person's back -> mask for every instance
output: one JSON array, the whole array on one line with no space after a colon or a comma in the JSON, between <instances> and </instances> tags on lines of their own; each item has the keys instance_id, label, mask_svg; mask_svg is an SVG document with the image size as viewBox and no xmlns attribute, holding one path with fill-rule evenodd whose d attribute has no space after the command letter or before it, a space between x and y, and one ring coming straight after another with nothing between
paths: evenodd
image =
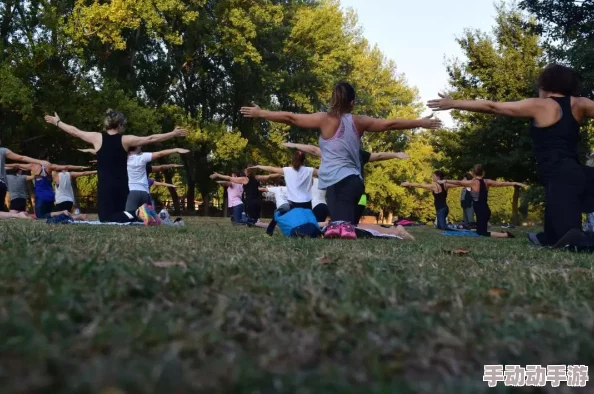
<instances>
[{"instance_id":1,"label":"person's back","mask_svg":"<svg viewBox=\"0 0 594 394\"><path fill-rule=\"evenodd\" d=\"M71 174L68 172L60 172L58 175L58 182L56 185L55 200L56 204L60 204L66 202L74 202L74 192L72 186Z\"/></svg>"},{"instance_id":2,"label":"person's back","mask_svg":"<svg viewBox=\"0 0 594 394\"><path fill-rule=\"evenodd\" d=\"M568 96L561 97L551 97L547 99L556 102L560 109L560 119L555 123L546 127L537 127L533 121L530 128L530 132L533 143L533 151L536 157L538 174L542 181L546 183L548 181L560 177L563 172L562 167L567 166L579 167L578 152L578 147L580 140L580 135L579 131L580 125L573 115L572 106L572 97Z\"/></svg>"},{"instance_id":3,"label":"person's back","mask_svg":"<svg viewBox=\"0 0 594 394\"><path fill-rule=\"evenodd\" d=\"M319 171L319 187L325 189L334 184L349 176L354 175L360 176L361 170L359 155L360 145L360 135L356 128L351 113L342 114L338 130L332 138L326 139L322 136L319 137L319 146L321 151L322 159L321 165Z\"/></svg>"},{"instance_id":4,"label":"person's back","mask_svg":"<svg viewBox=\"0 0 594 394\"><path fill-rule=\"evenodd\" d=\"M248 178L248 182L245 186L244 189L246 196L246 200L249 201L260 201L260 194L259 190L260 184L254 175L249 175Z\"/></svg>"},{"instance_id":5,"label":"person's back","mask_svg":"<svg viewBox=\"0 0 594 394\"><path fill-rule=\"evenodd\" d=\"M40 169L38 173L34 175L34 179L35 183L34 187L36 200L47 202L54 202L55 196L53 188L53 184L51 174L47 172L45 166L40 166Z\"/></svg>"},{"instance_id":6,"label":"person's back","mask_svg":"<svg viewBox=\"0 0 594 394\"><path fill-rule=\"evenodd\" d=\"M289 202L304 203L312 201L312 194L311 190L312 186L313 168L301 166L298 170L292 167L287 167L283 168L283 171L286 184L286 191Z\"/></svg>"},{"instance_id":7,"label":"person's back","mask_svg":"<svg viewBox=\"0 0 594 394\"><path fill-rule=\"evenodd\" d=\"M129 191L139 191L149 193L149 188L147 170L147 165L152 159L152 153L133 153L128 156L126 165L127 171L128 185Z\"/></svg>"},{"instance_id":8,"label":"person's back","mask_svg":"<svg viewBox=\"0 0 594 394\"><path fill-rule=\"evenodd\" d=\"M435 210L439 210L447 207L447 190L445 186L441 184L438 183L437 186L438 187L440 191L437 193L433 192Z\"/></svg>"},{"instance_id":9,"label":"person's back","mask_svg":"<svg viewBox=\"0 0 594 394\"><path fill-rule=\"evenodd\" d=\"M102 143L101 147L97 152L97 166L99 187L105 184L114 184L123 185L127 188L128 179L127 166L128 154L122 144L122 134L110 134L105 132L101 134L102 138Z\"/></svg>"},{"instance_id":10,"label":"person's back","mask_svg":"<svg viewBox=\"0 0 594 394\"><path fill-rule=\"evenodd\" d=\"M244 186L240 184L231 183L229 187L227 188L228 202L228 207L230 208L244 204L243 203L242 198Z\"/></svg>"}]
</instances>

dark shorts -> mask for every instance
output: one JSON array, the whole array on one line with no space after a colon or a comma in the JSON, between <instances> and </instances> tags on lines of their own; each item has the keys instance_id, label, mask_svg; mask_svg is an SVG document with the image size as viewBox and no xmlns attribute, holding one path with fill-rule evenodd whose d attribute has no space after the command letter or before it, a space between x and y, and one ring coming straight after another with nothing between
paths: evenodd
<instances>
[{"instance_id":1,"label":"dark shorts","mask_svg":"<svg viewBox=\"0 0 594 394\"><path fill-rule=\"evenodd\" d=\"M37 219L46 219L51 217L51 212L53 211L54 205L54 201L49 201L36 199L35 212Z\"/></svg>"},{"instance_id":2,"label":"dark shorts","mask_svg":"<svg viewBox=\"0 0 594 394\"><path fill-rule=\"evenodd\" d=\"M55 211L59 212L62 211L66 211L71 212L74 204L70 201L66 201L55 205Z\"/></svg>"},{"instance_id":3,"label":"dark shorts","mask_svg":"<svg viewBox=\"0 0 594 394\"><path fill-rule=\"evenodd\" d=\"M10 201L10 210L13 211L22 212L26 212L27 210L27 200L24 198L17 198Z\"/></svg>"}]
</instances>

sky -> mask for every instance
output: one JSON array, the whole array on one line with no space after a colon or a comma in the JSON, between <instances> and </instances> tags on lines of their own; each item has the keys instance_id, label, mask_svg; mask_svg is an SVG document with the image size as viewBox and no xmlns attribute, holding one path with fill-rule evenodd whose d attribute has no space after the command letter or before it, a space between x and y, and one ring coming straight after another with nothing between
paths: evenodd
<instances>
[{"instance_id":1,"label":"sky","mask_svg":"<svg viewBox=\"0 0 594 394\"><path fill-rule=\"evenodd\" d=\"M448 86L448 80L445 64L445 58L458 58L463 59L463 55L455 39L463 34L465 28L477 28L490 33L495 23L495 2L491 0L340 0L343 8L351 7L357 11L359 22L363 29L363 34L372 45L377 44L387 58L395 61L398 71L406 76L409 85L417 87L423 103L436 97L437 93ZM449 113L440 113L438 117L443 120L446 126L453 126Z\"/></svg>"}]
</instances>

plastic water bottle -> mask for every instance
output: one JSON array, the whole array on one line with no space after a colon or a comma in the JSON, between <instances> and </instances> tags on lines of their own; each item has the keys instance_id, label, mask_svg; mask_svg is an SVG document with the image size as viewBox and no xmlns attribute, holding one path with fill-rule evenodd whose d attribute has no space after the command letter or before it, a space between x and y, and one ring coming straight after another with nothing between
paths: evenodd
<instances>
[{"instance_id":1,"label":"plastic water bottle","mask_svg":"<svg viewBox=\"0 0 594 394\"><path fill-rule=\"evenodd\" d=\"M80 209L78 208L76 208L74 212L75 215L80 215Z\"/></svg>"}]
</instances>

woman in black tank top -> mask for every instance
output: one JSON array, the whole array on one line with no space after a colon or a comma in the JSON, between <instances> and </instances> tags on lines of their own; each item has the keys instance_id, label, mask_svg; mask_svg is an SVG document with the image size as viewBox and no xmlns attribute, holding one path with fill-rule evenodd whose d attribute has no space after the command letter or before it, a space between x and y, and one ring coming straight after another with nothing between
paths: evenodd
<instances>
[{"instance_id":1,"label":"woman in black tank top","mask_svg":"<svg viewBox=\"0 0 594 394\"><path fill-rule=\"evenodd\" d=\"M473 169L474 179L457 181L451 180L446 180L440 181L452 188L457 187L471 187L470 193L473 200L473 206L477 224L477 234L481 236L497 238L515 238L510 232L488 232L488 225L491 215L491 211L488 205L488 187L506 187L510 186L525 187L523 184L516 182L500 182L487 179L483 179L484 171L481 164L476 164Z\"/></svg>"},{"instance_id":2,"label":"woman in black tank top","mask_svg":"<svg viewBox=\"0 0 594 394\"><path fill-rule=\"evenodd\" d=\"M444 172L437 170L432 175L433 184L422 184L407 182L403 182L400 186L415 188L420 188L431 191L433 195L437 220L436 227L441 230L447 230L447 218L449 214L449 208L447 204L447 191L449 185L437 183L445 178Z\"/></svg>"},{"instance_id":3,"label":"woman in black tank top","mask_svg":"<svg viewBox=\"0 0 594 394\"><path fill-rule=\"evenodd\" d=\"M528 234L530 240L533 244L554 246L569 230L582 231L582 213L594 212L594 169L581 165L578 159L579 125L585 118L594 118L594 101L579 96L579 82L573 70L562 65L548 65L539 76L539 97L520 101L503 103L484 100L455 100L444 95L439 99L429 101L428 106L436 111L454 109L531 119L530 132L533 142L533 149L537 162L537 172L545 189L545 219L544 232L539 234Z\"/></svg>"},{"instance_id":4,"label":"woman in black tank top","mask_svg":"<svg viewBox=\"0 0 594 394\"><path fill-rule=\"evenodd\" d=\"M249 168L255 166L249 163L244 170L244 177L236 177L228 176L217 173L213 173L210 177L213 179L219 179L225 181L244 185L245 199L245 209L247 217L247 222L243 224L256 225L259 221L261 210L261 201L260 182L265 182L275 178L282 178L283 174L258 175L254 175L253 170ZM267 227L267 225L262 224L263 227Z\"/></svg>"},{"instance_id":5,"label":"woman in black tank top","mask_svg":"<svg viewBox=\"0 0 594 394\"><path fill-rule=\"evenodd\" d=\"M122 223L136 221L137 218L134 213L124 211L128 192L127 159L129 148L162 142L177 137L185 137L187 133L186 129L177 128L172 132L164 134L158 134L142 137L131 135L123 135L124 129L127 122L125 116L120 112L107 109L104 121L105 132L101 133L83 131L75 127L62 122L57 114L53 116L45 115L45 121L58 127L69 134L93 145L94 149L85 151L96 152L98 159L97 165L98 183L98 206L99 220L103 222L118 222ZM151 224L156 222L156 213L154 218L145 218L145 224Z\"/></svg>"}]
</instances>

